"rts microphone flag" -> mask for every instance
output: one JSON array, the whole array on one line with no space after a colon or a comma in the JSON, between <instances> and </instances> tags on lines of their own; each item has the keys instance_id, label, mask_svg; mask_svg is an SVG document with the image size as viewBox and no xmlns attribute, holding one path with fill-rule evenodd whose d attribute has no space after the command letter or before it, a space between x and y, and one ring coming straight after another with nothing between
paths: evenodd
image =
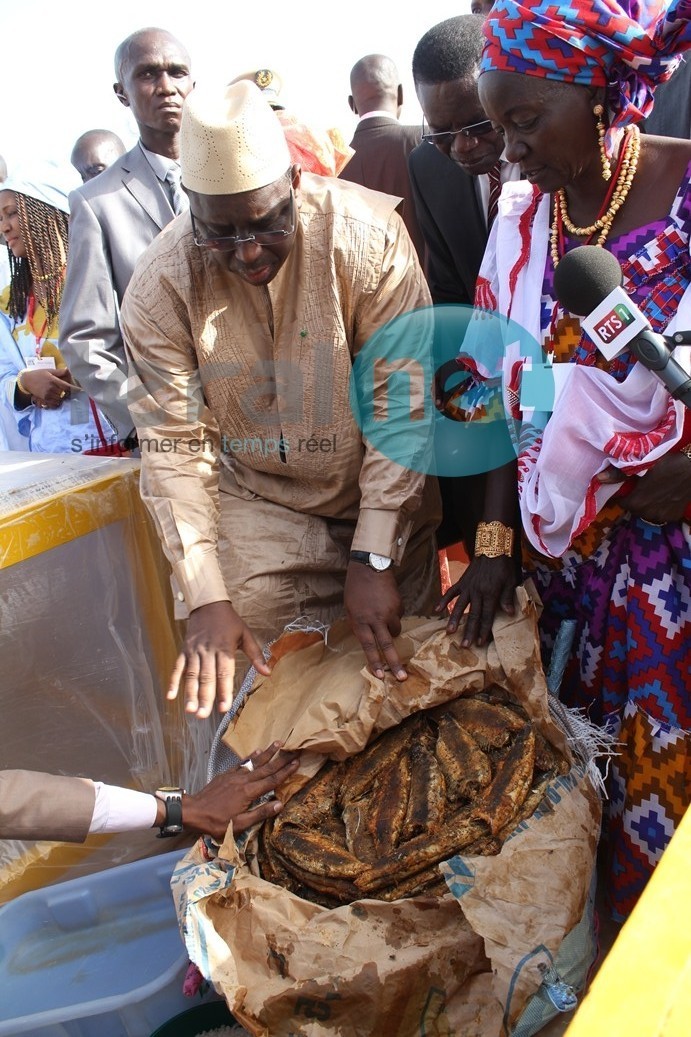
<instances>
[{"instance_id":1,"label":"rts microphone flag","mask_svg":"<svg viewBox=\"0 0 691 1037\"><path fill-rule=\"evenodd\" d=\"M687 407L691 407L691 378L674 357L664 337L651 329L646 317L632 301L622 287L623 277L621 267L615 256L598 246L583 245L571 250L561 260L555 271L554 286L558 300L567 311L582 317L582 327L606 359L610 360L628 346L638 361L657 375L674 398L682 400Z\"/></svg>"}]
</instances>

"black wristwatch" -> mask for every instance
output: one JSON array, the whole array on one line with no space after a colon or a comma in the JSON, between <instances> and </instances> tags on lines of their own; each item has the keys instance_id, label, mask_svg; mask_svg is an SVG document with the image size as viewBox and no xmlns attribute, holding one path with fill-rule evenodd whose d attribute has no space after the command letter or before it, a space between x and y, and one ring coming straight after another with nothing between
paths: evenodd
<instances>
[{"instance_id":1,"label":"black wristwatch","mask_svg":"<svg viewBox=\"0 0 691 1037\"><path fill-rule=\"evenodd\" d=\"M163 802L165 807L165 817L163 823L160 827L158 837L163 838L177 835L183 833L182 806L182 798L185 793L184 789L177 787L161 787L154 792L155 797Z\"/></svg>"},{"instance_id":2,"label":"black wristwatch","mask_svg":"<svg viewBox=\"0 0 691 1037\"><path fill-rule=\"evenodd\" d=\"M392 558L372 552L356 551L350 551L350 560L359 562L368 566L376 571L381 572L385 571L391 567L393 563Z\"/></svg>"}]
</instances>

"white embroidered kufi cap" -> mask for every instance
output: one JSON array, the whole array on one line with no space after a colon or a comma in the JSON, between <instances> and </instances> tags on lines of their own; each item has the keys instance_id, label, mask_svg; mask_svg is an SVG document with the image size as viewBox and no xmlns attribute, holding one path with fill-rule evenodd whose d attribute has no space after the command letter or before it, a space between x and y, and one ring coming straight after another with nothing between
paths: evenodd
<instances>
[{"instance_id":1,"label":"white embroidered kufi cap","mask_svg":"<svg viewBox=\"0 0 691 1037\"><path fill-rule=\"evenodd\" d=\"M181 181L187 189L203 194L218 195L241 193L266 186L281 178L291 166L291 158L281 124L259 88L252 82L242 81L219 89L197 88L190 92L184 103L180 138Z\"/></svg>"}]
</instances>

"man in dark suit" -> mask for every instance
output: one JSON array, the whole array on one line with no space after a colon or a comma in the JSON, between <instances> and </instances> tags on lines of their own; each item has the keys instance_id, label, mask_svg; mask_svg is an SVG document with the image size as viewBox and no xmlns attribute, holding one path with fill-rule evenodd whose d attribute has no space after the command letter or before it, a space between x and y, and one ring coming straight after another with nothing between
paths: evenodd
<instances>
[{"instance_id":1,"label":"man in dark suit","mask_svg":"<svg viewBox=\"0 0 691 1037\"><path fill-rule=\"evenodd\" d=\"M117 427L119 440L127 439L134 432L126 401L126 365L118 313L136 261L163 228L188 205L179 185L179 138L182 104L193 85L189 56L184 46L165 30L152 28L136 31L118 46L115 62L117 80L113 87L118 100L132 111L140 133L139 143L102 173L69 195L71 213L67 273L60 313L60 348L76 378Z\"/></svg>"},{"instance_id":2,"label":"man in dark suit","mask_svg":"<svg viewBox=\"0 0 691 1037\"><path fill-rule=\"evenodd\" d=\"M424 265L424 243L416 216L411 193L407 162L408 156L420 141L420 128L400 124L399 119L403 98L403 92L393 60L383 55L373 54L362 58L353 66L350 77L351 93L348 99L350 108L360 119L350 144L355 152L340 174L340 178L405 199L401 214L421 261Z\"/></svg>"},{"instance_id":3,"label":"man in dark suit","mask_svg":"<svg viewBox=\"0 0 691 1037\"><path fill-rule=\"evenodd\" d=\"M492 128L480 104L477 87L483 41L481 16L467 15L450 18L434 26L419 40L414 53L412 70L416 91L426 124L426 139L409 156L409 170L416 210L428 251L428 278L433 299L437 303L472 303L475 282L488 237L492 173L498 171L502 183L519 177L518 167L502 161L503 140Z\"/></svg>"},{"instance_id":4,"label":"man in dark suit","mask_svg":"<svg viewBox=\"0 0 691 1037\"><path fill-rule=\"evenodd\" d=\"M98 175L126 152L126 147L120 138L111 131L103 129L93 129L85 132L77 139L73 147L70 161L79 174L84 184Z\"/></svg>"},{"instance_id":5,"label":"man in dark suit","mask_svg":"<svg viewBox=\"0 0 691 1037\"><path fill-rule=\"evenodd\" d=\"M434 304L472 304L476 281L502 184L519 176L518 167L502 161L503 139L493 130L479 101L477 82L484 39L482 33L483 15L464 15L450 18L434 26L419 41L414 52L412 70L416 91L426 124L424 141L409 156L409 173L417 215L427 249L427 277ZM462 539L468 554L472 556L484 475L440 479L444 518L437 534L441 548Z\"/></svg>"},{"instance_id":6,"label":"man in dark suit","mask_svg":"<svg viewBox=\"0 0 691 1037\"><path fill-rule=\"evenodd\" d=\"M683 139L691 139L691 60L685 57L678 68L669 80L658 85L655 91L653 112L644 122L645 130L648 134L677 137Z\"/></svg>"}]
</instances>

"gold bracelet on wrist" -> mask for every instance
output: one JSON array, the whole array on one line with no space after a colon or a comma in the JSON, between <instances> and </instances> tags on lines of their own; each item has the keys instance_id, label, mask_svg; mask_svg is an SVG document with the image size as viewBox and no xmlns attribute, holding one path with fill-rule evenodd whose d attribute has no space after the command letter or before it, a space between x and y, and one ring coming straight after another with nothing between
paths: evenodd
<instances>
[{"instance_id":1,"label":"gold bracelet on wrist","mask_svg":"<svg viewBox=\"0 0 691 1037\"><path fill-rule=\"evenodd\" d=\"M684 455L691 460L691 442L682 447L680 451Z\"/></svg>"},{"instance_id":2,"label":"gold bracelet on wrist","mask_svg":"<svg viewBox=\"0 0 691 1037\"><path fill-rule=\"evenodd\" d=\"M493 558L504 556L512 556L513 550L514 533L513 529L498 521L480 522L477 527L475 542L475 555Z\"/></svg>"},{"instance_id":3,"label":"gold bracelet on wrist","mask_svg":"<svg viewBox=\"0 0 691 1037\"><path fill-rule=\"evenodd\" d=\"M23 372L18 373L16 379L16 385L20 392L25 395L31 397L31 392L25 388L21 380L21 375L26 372L22 371Z\"/></svg>"}]
</instances>

